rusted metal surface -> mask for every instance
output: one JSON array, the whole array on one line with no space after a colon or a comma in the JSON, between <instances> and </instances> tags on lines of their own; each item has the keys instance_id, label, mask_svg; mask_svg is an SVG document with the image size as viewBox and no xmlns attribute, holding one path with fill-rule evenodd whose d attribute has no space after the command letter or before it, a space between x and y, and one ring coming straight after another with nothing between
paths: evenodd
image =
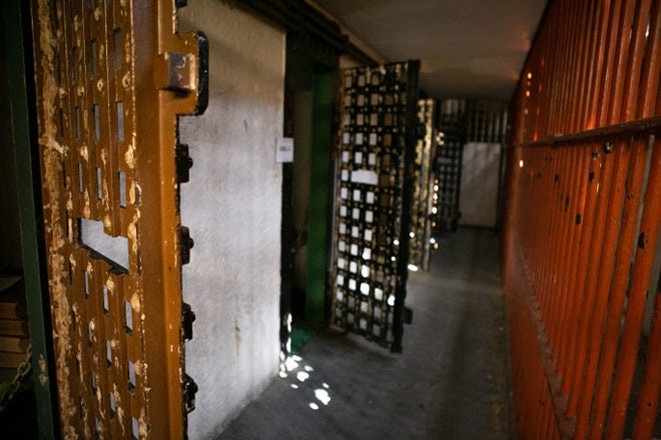
<instances>
[{"instance_id":1,"label":"rusted metal surface","mask_svg":"<svg viewBox=\"0 0 661 440\"><path fill-rule=\"evenodd\" d=\"M38 122L50 299L53 325L62 436L68 438L182 438L185 434L183 353L178 191L175 166L176 115L202 111L204 84L199 81L197 71L205 66L198 57L205 41L197 34L177 35L175 30L173 2L159 2L34 0L32 4ZM125 267L82 244L81 219L101 221L105 235L126 238L128 262ZM162 60L175 60L170 65L163 66Z\"/></svg>"},{"instance_id":2,"label":"rusted metal surface","mask_svg":"<svg viewBox=\"0 0 661 440\"><path fill-rule=\"evenodd\" d=\"M650 438L655 433L659 393L659 337L658 299L647 301L649 285L656 286L652 271L661 219L661 156L659 99L661 2L654 0L599 2L555 0L549 6L519 81L513 113L513 144L508 161L505 243L505 284L511 320L513 369L518 431L522 438ZM645 313L648 307L655 307L649 334L642 332ZM633 378L636 369L643 371L640 383Z\"/></svg>"},{"instance_id":3,"label":"rusted metal surface","mask_svg":"<svg viewBox=\"0 0 661 440\"><path fill-rule=\"evenodd\" d=\"M329 288L332 296L331 323L364 336L396 352L401 350L403 324L407 317L404 306L411 227L411 212L415 171L415 149L417 141L417 80L419 63L412 61L369 68L344 69L341 77L342 85L340 92L340 129L338 135L338 155L336 177L335 228L332 257L333 270Z\"/></svg>"},{"instance_id":4,"label":"rusted metal surface","mask_svg":"<svg viewBox=\"0 0 661 440\"><path fill-rule=\"evenodd\" d=\"M431 213L433 198L436 193L433 189L434 184L431 178L432 160L435 156L434 105L434 100L418 100L418 138L416 146L415 168L411 214L411 225L409 263L423 270L428 270L431 250Z\"/></svg>"}]
</instances>

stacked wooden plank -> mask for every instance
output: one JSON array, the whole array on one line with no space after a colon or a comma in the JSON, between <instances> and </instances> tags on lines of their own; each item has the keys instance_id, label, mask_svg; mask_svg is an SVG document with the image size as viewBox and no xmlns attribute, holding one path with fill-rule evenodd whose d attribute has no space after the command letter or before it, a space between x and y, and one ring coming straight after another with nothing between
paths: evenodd
<instances>
[{"instance_id":1,"label":"stacked wooden plank","mask_svg":"<svg viewBox=\"0 0 661 440\"><path fill-rule=\"evenodd\" d=\"M21 277L17 276L5 277L7 276L0 276L0 370L6 371L0 371L2 378L15 370L26 357L26 351L29 345L29 339L27 315L27 309L25 300L24 289Z\"/></svg>"}]
</instances>

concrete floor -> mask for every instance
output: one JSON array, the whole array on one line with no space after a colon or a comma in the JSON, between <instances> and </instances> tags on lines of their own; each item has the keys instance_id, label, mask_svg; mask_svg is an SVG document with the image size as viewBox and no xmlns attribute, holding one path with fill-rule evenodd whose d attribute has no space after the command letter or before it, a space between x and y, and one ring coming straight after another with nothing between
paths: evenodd
<instances>
[{"instance_id":1,"label":"concrete floor","mask_svg":"<svg viewBox=\"0 0 661 440\"><path fill-rule=\"evenodd\" d=\"M432 257L431 272L410 273L407 302L414 312L413 324L405 327L403 354L393 354L353 335L328 332L316 335L301 350L298 366L284 378L276 378L270 387L229 425L220 438L225 439L506 439L512 437L509 374L502 288L499 238L489 231L460 228L459 233L446 235L440 242L440 252Z\"/></svg>"}]
</instances>

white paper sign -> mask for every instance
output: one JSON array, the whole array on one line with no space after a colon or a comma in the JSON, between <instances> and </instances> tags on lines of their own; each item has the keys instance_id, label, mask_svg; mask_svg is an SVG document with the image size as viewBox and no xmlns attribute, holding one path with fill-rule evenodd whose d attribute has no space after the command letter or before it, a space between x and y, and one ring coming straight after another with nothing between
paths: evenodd
<instances>
[{"instance_id":1,"label":"white paper sign","mask_svg":"<svg viewBox=\"0 0 661 440\"><path fill-rule=\"evenodd\" d=\"M378 185L378 176L376 172L370 170L362 169L358 170L354 170L351 174L351 181L354 183L359 183L373 185Z\"/></svg>"},{"instance_id":2,"label":"white paper sign","mask_svg":"<svg viewBox=\"0 0 661 440\"><path fill-rule=\"evenodd\" d=\"M294 144L294 139L289 137L285 137L281 138L276 138L276 152L275 157L276 163L293 162Z\"/></svg>"}]
</instances>

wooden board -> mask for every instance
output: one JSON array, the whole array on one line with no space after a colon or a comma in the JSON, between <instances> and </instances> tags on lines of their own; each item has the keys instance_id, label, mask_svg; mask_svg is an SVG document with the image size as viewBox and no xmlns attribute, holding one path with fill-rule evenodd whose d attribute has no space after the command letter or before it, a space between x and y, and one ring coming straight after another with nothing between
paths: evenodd
<instances>
[{"instance_id":1,"label":"wooden board","mask_svg":"<svg viewBox=\"0 0 661 440\"><path fill-rule=\"evenodd\" d=\"M28 327L26 321L20 320L0 319L0 335L9 336L21 336L28 337Z\"/></svg>"},{"instance_id":2,"label":"wooden board","mask_svg":"<svg viewBox=\"0 0 661 440\"><path fill-rule=\"evenodd\" d=\"M7 336L0 336L0 352L24 353L29 345L29 340L30 339L26 338Z\"/></svg>"},{"instance_id":3,"label":"wooden board","mask_svg":"<svg viewBox=\"0 0 661 440\"><path fill-rule=\"evenodd\" d=\"M0 368L16 368L25 360L26 356L22 353L0 353Z\"/></svg>"}]
</instances>

